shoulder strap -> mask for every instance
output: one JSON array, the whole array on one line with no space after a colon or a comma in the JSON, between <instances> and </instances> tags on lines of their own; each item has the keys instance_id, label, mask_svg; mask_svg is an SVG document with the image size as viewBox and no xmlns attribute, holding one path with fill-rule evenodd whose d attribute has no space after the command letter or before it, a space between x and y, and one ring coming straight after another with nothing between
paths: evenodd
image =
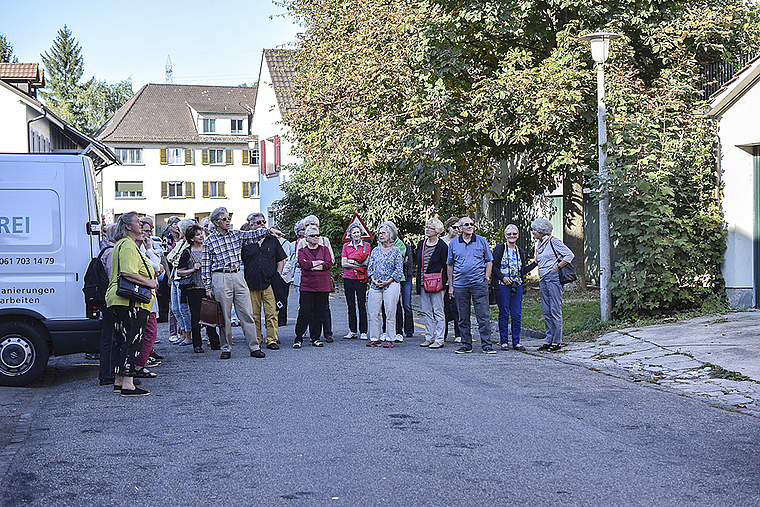
<instances>
[{"instance_id":1,"label":"shoulder strap","mask_svg":"<svg viewBox=\"0 0 760 507\"><path fill-rule=\"evenodd\" d=\"M552 240L553 236L550 236L549 241L553 251L554 251L555 255L555 256L559 262L560 259L553 245L553 244Z\"/></svg>"}]
</instances>

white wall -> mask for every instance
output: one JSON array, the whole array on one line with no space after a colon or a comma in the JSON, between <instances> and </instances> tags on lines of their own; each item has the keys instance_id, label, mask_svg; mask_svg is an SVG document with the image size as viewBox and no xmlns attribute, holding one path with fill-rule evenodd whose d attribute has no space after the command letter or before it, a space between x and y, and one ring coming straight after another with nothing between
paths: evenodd
<instances>
[{"instance_id":1,"label":"white wall","mask_svg":"<svg viewBox=\"0 0 760 507\"><path fill-rule=\"evenodd\" d=\"M14 92L5 88L4 84L0 86L0 152L15 153L28 153L28 147L27 125L28 115L27 110L31 113L37 113L24 103L22 98ZM39 113L32 115L31 118L38 116ZM31 125L35 125L40 122L36 122Z\"/></svg>"},{"instance_id":2,"label":"white wall","mask_svg":"<svg viewBox=\"0 0 760 507\"><path fill-rule=\"evenodd\" d=\"M719 134L721 146L721 178L724 185L723 205L724 217L728 230L728 242L722 267L730 302L734 307L750 307L755 305L754 294L753 232L754 228L754 180L753 155L737 146L760 143L760 130L757 119L760 108L760 87L755 86L725 112L719 122Z\"/></svg>"},{"instance_id":3,"label":"white wall","mask_svg":"<svg viewBox=\"0 0 760 507\"><path fill-rule=\"evenodd\" d=\"M131 211L150 215L171 214L193 218L198 214L209 213L218 207L225 206L233 215L233 224L236 228L243 224L247 215L254 211L260 211L260 198L242 198L242 181L259 181L258 166L242 166L242 146L214 146L214 148L233 148L233 165L201 165L201 147L188 145L169 145L122 143L106 143L114 151L118 148L143 148L143 165L133 165L109 166L101 172L103 195L103 211L108 222L112 216ZM194 165L160 165L160 149L169 147L193 148ZM195 185L195 198L161 198L161 181L193 181ZM143 181L143 198L115 198L115 181ZM225 181L225 198L202 198L202 181Z\"/></svg>"}]
</instances>

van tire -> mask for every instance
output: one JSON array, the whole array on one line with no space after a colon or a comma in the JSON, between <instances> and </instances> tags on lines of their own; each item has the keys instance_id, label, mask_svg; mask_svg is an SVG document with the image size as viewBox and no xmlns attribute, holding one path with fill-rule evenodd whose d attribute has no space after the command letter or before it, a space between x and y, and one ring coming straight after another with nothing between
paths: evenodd
<instances>
[{"instance_id":1,"label":"van tire","mask_svg":"<svg viewBox=\"0 0 760 507\"><path fill-rule=\"evenodd\" d=\"M26 386L38 378L43 373L49 359L49 350L47 342L39 329L29 322L17 321L8 321L0 323L0 384L8 386Z\"/></svg>"}]
</instances>

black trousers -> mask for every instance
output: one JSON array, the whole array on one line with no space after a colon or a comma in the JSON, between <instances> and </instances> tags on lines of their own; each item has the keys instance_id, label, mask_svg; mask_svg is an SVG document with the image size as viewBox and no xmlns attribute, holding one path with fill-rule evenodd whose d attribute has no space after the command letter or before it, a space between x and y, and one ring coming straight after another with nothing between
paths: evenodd
<instances>
[{"instance_id":1,"label":"black trousers","mask_svg":"<svg viewBox=\"0 0 760 507\"><path fill-rule=\"evenodd\" d=\"M115 375L130 377L134 374L136 359L141 349L144 336L144 331L150 312L146 310L128 306L112 306L111 308L115 313L116 318L115 322L111 352Z\"/></svg>"},{"instance_id":2,"label":"black trousers","mask_svg":"<svg viewBox=\"0 0 760 507\"><path fill-rule=\"evenodd\" d=\"M205 290L201 288L193 288L191 289L181 289L183 294L186 298L190 309L191 317L191 332L193 347L201 347L202 345L200 319L201 300L205 295Z\"/></svg>"},{"instance_id":3,"label":"black trousers","mask_svg":"<svg viewBox=\"0 0 760 507\"><path fill-rule=\"evenodd\" d=\"M296 341L302 341L303 337L308 327L311 341L313 342L319 339L326 316L327 308L329 297L329 292L312 292L300 291L300 307L295 329L296 337Z\"/></svg>"},{"instance_id":4,"label":"black trousers","mask_svg":"<svg viewBox=\"0 0 760 507\"><path fill-rule=\"evenodd\" d=\"M288 326L287 325L288 318L287 313L287 308L289 291L291 283L284 284L285 292L285 296L282 307L279 309L278 318L278 327Z\"/></svg>"}]
</instances>

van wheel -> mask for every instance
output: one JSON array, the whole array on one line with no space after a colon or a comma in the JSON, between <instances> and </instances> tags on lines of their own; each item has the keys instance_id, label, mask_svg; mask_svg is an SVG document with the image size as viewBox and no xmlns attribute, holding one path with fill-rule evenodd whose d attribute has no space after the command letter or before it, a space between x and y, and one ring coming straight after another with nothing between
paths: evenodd
<instances>
[{"instance_id":1,"label":"van wheel","mask_svg":"<svg viewBox=\"0 0 760 507\"><path fill-rule=\"evenodd\" d=\"M32 324L25 322L12 321L0 323L0 384L10 386L26 386L40 376L46 367L49 355L48 345L39 330Z\"/></svg>"}]
</instances>

